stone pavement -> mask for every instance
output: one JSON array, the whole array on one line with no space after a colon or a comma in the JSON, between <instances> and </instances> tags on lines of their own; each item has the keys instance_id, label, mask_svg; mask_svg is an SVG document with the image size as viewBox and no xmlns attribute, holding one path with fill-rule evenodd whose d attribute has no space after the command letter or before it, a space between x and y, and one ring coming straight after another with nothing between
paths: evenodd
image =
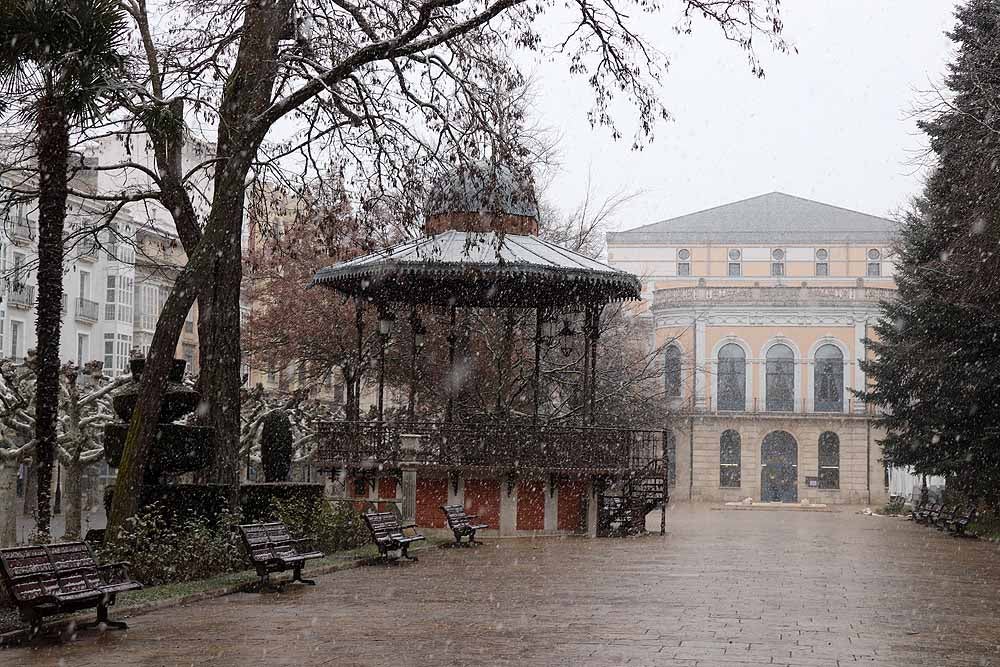
<instances>
[{"instance_id":1,"label":"stone pavement","mask_svg":"<svg viewBox=\"0 0 1000 667\"><path fill-rule=\"evenodd\" d=\"M48 640L29 648L0 651L0 665L126 665L519 665L797 665L1000 665L1000 546L958 539L898 519L862 516L851 511L821 512L711 510L706 507L671 508L668 535L627 540L545 539L494 540L479 548L424 551L419 563L371 566L320 577L316 588L293 588L282 594L241 594L138 616L127 633L83 632L67 645Z\"/></svg>"}]
</instances>

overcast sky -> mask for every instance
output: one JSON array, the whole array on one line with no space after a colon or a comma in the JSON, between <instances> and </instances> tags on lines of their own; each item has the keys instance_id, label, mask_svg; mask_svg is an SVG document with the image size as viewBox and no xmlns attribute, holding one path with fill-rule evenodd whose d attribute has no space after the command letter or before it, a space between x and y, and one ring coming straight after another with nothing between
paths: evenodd
<instances>
[{"instance_id":1,"label":"overcast sky","mask_svg":"<svg viewBox=\"0 0 1000 667\"><path fill-rule=\"evenodd\" d=\"M565 62L538 65L535 111L542 123L560 132L561 165L549 192L564 209L572 208L582 198L589 168L599 194L630 188L644 191L617 219L616 229L625 229L776 190L882 216L894 212L921 188L921 174L916 163L926 144L911 115L923 92L942 80L953 48L943 33L954 23L951 0L786 0L782 5L786 38L795 44L799 53L780 54L760 45L767 76L759 81L750 73L745 56L738 46L723 41L708 23L696 23L693 35L675 35L666 14L650 35L671 62L661 93L674 120L658 128L654 142L641 152L630 151L630 128L623 141L615 142L602 129L591 130L579 101L590 94L584 81L564 77Z\"/></svg>"}]
</instances>

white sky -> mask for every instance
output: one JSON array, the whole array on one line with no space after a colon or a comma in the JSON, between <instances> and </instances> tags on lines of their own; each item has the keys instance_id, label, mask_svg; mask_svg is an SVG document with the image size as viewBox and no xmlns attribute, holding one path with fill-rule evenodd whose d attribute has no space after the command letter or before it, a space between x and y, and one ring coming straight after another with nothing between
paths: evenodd
<instances>
[{"instance_id":1,"label":"white sky","mask_svg":"<svg viewBox=\"0 0 1000 667\"><path fill-rule=\"evenodd\" d=\"M655 141L641 152L630 151L632 127L622 122L625 139L615 143L603 129L591 129L585 115L590 93L583 79L567 77L565 61L538 65L535 110L540 123L560 133L561 168L548 192L563 209L571 209L582 199L589 168L599 195L624 189L644 192L617 217L615 228L625 229L775 190L879 215L891 214L921 189L921 173L916 163L926 144L910 113L930 86L943 80L952 45L943 33L953 24L952 0L787 0L781 4L786 38L797 46L799 53L779 54L762 43L758 48L768 76L760 81L751 74L744 54L737 45L723 41L714 28L699 20L692 35L676 35L671 29L674 13L661 15L649 34L671 61L661 95L674 120L657 128ZM621 108L623 121L634 117L631 109ZM673 13L674 3L664 3Z\"/></svg>"}]
</instances>

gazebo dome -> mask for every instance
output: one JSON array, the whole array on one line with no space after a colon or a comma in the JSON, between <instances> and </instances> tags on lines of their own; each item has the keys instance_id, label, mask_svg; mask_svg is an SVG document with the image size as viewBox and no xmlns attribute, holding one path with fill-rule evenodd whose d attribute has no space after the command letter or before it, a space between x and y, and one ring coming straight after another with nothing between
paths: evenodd
<instances>
[{"instance_id":1,"label":"gazebo dome","mask_svg":"<svg viewBox=\"0 0 1000 667\"><path fill-rule=\"evenodd\" d=\"M466 162L439 177L433 185L429 194L426 213L425 231L429 236L450 230L462 232L497 232L509 234L538 235L538 205L530 175L521 175L504 165L493 166L483 162Z\"/></svg>"}]
</instances>

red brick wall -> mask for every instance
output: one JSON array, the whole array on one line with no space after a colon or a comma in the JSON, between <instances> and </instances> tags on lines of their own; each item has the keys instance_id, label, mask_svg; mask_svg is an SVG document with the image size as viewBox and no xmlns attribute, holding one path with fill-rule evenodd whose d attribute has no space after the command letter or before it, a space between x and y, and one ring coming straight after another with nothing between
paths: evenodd
<instances>
[{"instance_id":1,"label":"red brick wall","mask_svg":"<svg viewBox=\"0 0 1000 667\"><path fill-rule=\"evenodd\" d=\"M517 494L517 530L544 530L545 495L547 483L540 481L527 481L519 483Z\"/></svg>"},{"instance_id":2,"label":"red brick wall","mask_svg":"<svg viewBox=\"0 0 1000 667\"><path fill-rule=\"evenodd\" d=\"M464 489L464 505L467 513L478 515L480 522L488 524L491 529L499 529L500 517L500 493L501 481L496 479L466 479Z\"/></svg>"},{"instance_id":3,"label":"red brick wall","mask_svg":"<svg viewBox=\"0 0 1000 667\"><path fill-rule=\"evenodd\" d=\"M586 496L586 482L582 480L575 480L567 481L559 482L558 493L557 527L561 530L580 531L585 530L586 526L585 518L582 514Z\"/></svg>"},{"instance_id":4,"label":"red brick wall","mask_svg":"<svg viewBox=\"0 0 1000 667\"><path fill-rule=\"evenodd\" d=\"M397 480L393 477L380 477L378 483L378 498L392 498L396 497L396 492ZM379 511L391 511L392 503L379 503Z\"/></svg>"},{"instance_id":5,"label":"red brick wall","mask_svg":"<svg viewBox=\"0 0 1000 667\"><path fill-rule=\"evenodd\" d=\"M421 478L418 473L416 485L416 512L415 521L420 526L436 528L442 528L446 526L444 516L440 508L441 506L447 504L448 498L448 480L444 478Z\"/></svg>"}]
</instances>

